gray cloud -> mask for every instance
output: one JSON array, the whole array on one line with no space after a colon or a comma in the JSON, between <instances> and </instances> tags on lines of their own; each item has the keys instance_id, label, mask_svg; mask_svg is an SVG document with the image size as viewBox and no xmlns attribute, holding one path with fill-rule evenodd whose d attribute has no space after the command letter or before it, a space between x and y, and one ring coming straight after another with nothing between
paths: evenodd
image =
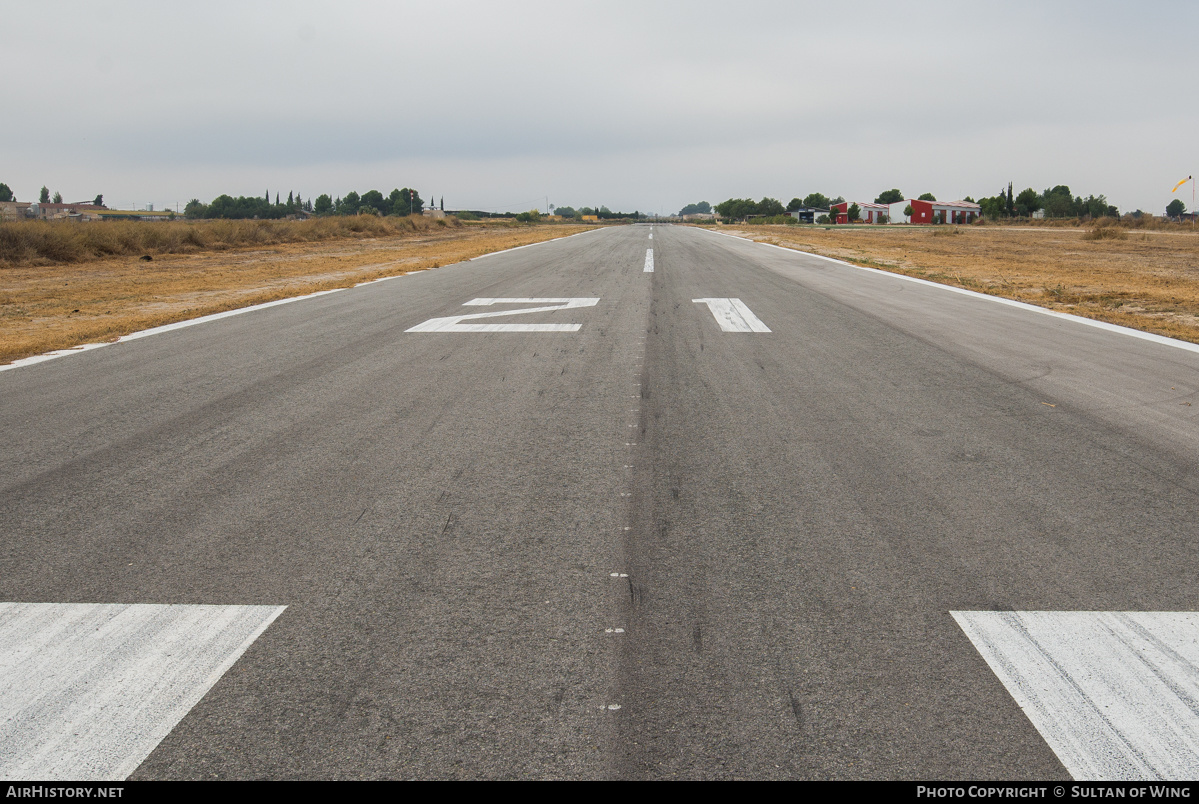
<instances>
[{"instance_id":1,"label":"gray cloud","mask_svg":"<svg viewBox=\"0 0 1199 804\"><path fill-rule=\"evenodd\" d=\"M72 198L96 194L169 203L224 192L258 194L263 186L290 186L310 194L410 184L441 192L460 205L482 207L551 194L551 202L674 210L687 201L743 195L788 197L815 189L864 197L894 185L913 193L932 188L939 195L993 193L1008 180L1038 188L1064 181L1083 194L1104 192L1121 207L1163 208L1172 182L1193 170L1166 143L1195 129L1196 118L1174 78L1185 63L1177 38L1199 15L1188 3L1162 3L1148 9L1112 3L1068 3L914 9L909 4L869 3L849 9L822 3L567 4L450 2L331 5L321 3L166 5L128 3L50 8L29 4L8 9L0 44L21 78L0 88L8 124L0 128L0 179L28 198L44 183Z\"/></svg>"}]
</instances>

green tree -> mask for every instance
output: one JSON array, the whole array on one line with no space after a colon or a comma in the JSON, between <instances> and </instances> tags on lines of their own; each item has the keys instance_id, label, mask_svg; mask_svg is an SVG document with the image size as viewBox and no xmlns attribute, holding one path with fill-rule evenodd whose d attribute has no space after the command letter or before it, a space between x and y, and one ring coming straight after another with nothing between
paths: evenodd
<instances>
[{"instance_id":1,"label":"green tree","mask_svg":"<svg viewBox=\"0 0 1199 804\"><path fill-rule=\"evenodd\" d=\"M694 214L710 213L712 209L711 205L705 201L689 204L683 207L678 214L680 216Z\"/></svg>"},{"instance_id":2,"label":"green tree","mask_svg":"<svg viewBox=\"0 0 1199 804\"><path fill-rule=\"evenodd\" d=\"M1168 218L1178 218L1185 213L1186 209L1184 202L1180 199L1173 199L1167 206L1165 211Z\"/></svg>"},{"instance_id":3,"label":"green tree","mask_svg":"<svg viewBox=\"0 0 1199 804\"><path fill-rule=\"evenodd\" d=\"M848 222L852 223L860 220L861 214L861 208L855 203L851 203L847 209L846 213Z\"/></svg>"},{"instance_id":4,"label":"green tree","mask_svg":"<svg viewBox=\"0 0 1199 804\"><path fill-rule=\"evenodd\" d=\"M338 206L337 212L341 215L356 215L361 205L361 200L359 194L355 191L351 191L342 199Z\"/></svg>"},{"instance_id":5,"label":"green tree","mask_svg":"<svg viewBox=\"0 0 1199 804\"><path fill-rule=\"evenodd\" d=\"M364 209L369 209L374 211L381 215L385 214L389 211L387 202L381 192L376 190L370 190L363 194L361 198L360 212Z\"/></svg>"},{"instance_id":6,"label":"green tree","mask_svg":"<svg viewBox=\"0 0 1199 804\"><path fill-rule=\"evenodd\" d=\"M286 203L287 208L290 210L294 208L294 199L293 192L289 191L289 196Z\"/></svg>"},{"instance_id":7,"label":"green tree","mask_svg":"<svg viewBox=\"0 0 1199 804\"><path fill-rule=\"evenodd\" d=\"M910 204L909 204L904 207L903 214L907 217L911 218L909 217L913 214L913 210Z\"/></svg>"},{"instance_id":8,"label":"green tree","mask_svg":"<svg viewBox=\"0 0 1199 804\"><path fill-rule=\"evenodd\" d=\"M756 205L755 214L765 216L773 216L785 214L785 209L781 202L776 199L765 197Z\"/></svg>"},{"instance_id":9,"label":"green tree","mask_svg":"<svg viewBox=\"0 0 1199 804\"><path fill-rule=\"evenodd\" d=\"M831 206L830 199L821 193L811 193L802 200L805 207L819 209L827 209Z\"/></svg>"},{"instance_id":10,"label":"green tree","mask_svg":"<svg viewBox=\"0 0 1199 804\"><path fill-rule=\"evenodd\" d=\"M801 198L795 197L787 204L786 209L787 212L793 212L803 207L803 202Z\"/></svg>"},{"instance_id":11,"label":"green tree","mask_svg":"<svg viewBox=\"0 0 1199 804\"><path fill-rule=\"evenodd\" d=\"M0 202L15 201L11 188L6 183L0 183Z\"/></svg>"},{"instance_id":12,"label":"green tree","mask_svg":"<svg viewBox=\"0 0 1199 804\"><path fill-rule=\"evenodd\" d=\"M1047 217L1056 218L1074 217L1077 213L1073 197L1069 186L1059 185L1049 189L1045 190L1043 194L1043 206Z\"/></svg>"},{"instance_id":13,"label":"green tree","mask_svg":"<svg viewBox=\"0 0 1199 804\"><path fill-rule=\"evenodd\" d=\"M63 203L63 198L60 192L56 191L53 196L53 203L58 204Z\"/></svg>"},{"instance_id":14,"label":"green tree","mask_svg":"<svg viewBox=\"0 0 1199 804\"><path fill-rule=\"evenodd\" d=\"M937 200L935 196L931 192L927 192L918 196L918 200L930 202L936 202Z\"/></svg>"},{"instance_id":15,"label":"green tree","mask_svg":"<svg viewBox=\"0 0 1199 804\"><path fill-rule=\"evenodd\" d=\"M100 207L103 206L103 194L98 194L93 201L93 205Z\"/></svg>"},{"instance_id":16,"label":"green tree","mask_svg":"<svg viewBox=\"0 0 1199 804\"><path fill-rule=\"evenodd\" d=\"M207 207L197 199L193 198L185 205L184 212L184 216L189 219L199 219L207 216Z\"/></svg>"},{"instance_id":17,"label":"green tree","mask_svg":"<svg viewBox=\"0 0 1199 804\"><path fill-rule=\"evenodd\" d=\"M716 205L714 209L725 219L737 220L746 218L757 213L758 204L751 199L747 198L745 199L729 199Z\"/></svg>"},{"instance_id":18,"label":"green tree","mask_svg":"<svg viewBox=\"0 0 1199 804\"><path fill-rule=\"evenodd\" d=\"M50 194L48 188L45 186L43 186L40 191L39 196L39 203L50 203Z\"/></svg>"},{"instance_id":19,"label":"green tree","mask_svg":"<svg viewBox=\"0 0 1199 804\"><path fill-rule=\"evenodd\" d=\"M405 215L422 213L424 204L417 191L409 188L402 188L400 192L401 209L394 210L394 214Z\"/></svg>"},{"instance_id":20,"label":"green tree","mask_svg":"<svg viewBox=\"0 0 1199 804\"><path fill-rule=\"evenodd\" d=\"M1027 217L1037 210L1043 207L1041 196L1036 191L1031 188L1027 188L1015 197L1015 202L1016 212L1019 217Z\"/></svg>"},{"instance_id":21,"label":"green tree","mask_svg":"<svg viewBox=\"0 0 1199 804\"><path fill-rule=\"evenodd\" d=\"M333 206L332 200L328 194L320 194L315 200L312 207L312 211L316 214L326 214L332 210Z\"/></svg>"},{"instance_id":22,"label":"green tree","mask_svg":"<svg viewBox=\"0 0 1199 804\"><path fill-rule=\"evenodd\" d=\"M904 200L904 196L900 190L894 188L883 192L875 199L875 203L882 204L890 204L899 202Z\"/></svg>"}]
</instances>

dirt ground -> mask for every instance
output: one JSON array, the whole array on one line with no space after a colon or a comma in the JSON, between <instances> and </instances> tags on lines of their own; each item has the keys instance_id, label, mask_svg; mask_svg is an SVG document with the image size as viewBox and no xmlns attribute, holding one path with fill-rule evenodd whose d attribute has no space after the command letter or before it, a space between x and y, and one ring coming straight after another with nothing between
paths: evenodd
<instances>
[{"instance_id":1,"label":"dirt ground","mask_svg":"<svg viewBox=\"0 0 1199 804\"><path fill-rule=\"evenodd\" d=\"M449 264L494 251L585 231L588 226L546 225L512 228L472 225L460 228L385 237L292 244L191 254L164 254L148 262L127 256L65 265L0 269L0 363L53 350L113 339L138 330L257 303ZM1199 233L1131 230L1124 240L1086 240L1083 228L953 227L869 227L721 226L720 231L1030 303L1199 343Z\"/></svg>"},{"instance_id":2,"label":"dirt ground","mask_svg":"<svg viewBox=\"0 0 1199 804\"><path fill-rule=\"evenodd\" d=\"M112 340L135 331L262 302L324 290L351 286L359 282L452 264L490 252L569 235L592 226L548 225L503 228L485 225L470 225L459 228L386 237L283 244L269 247L190 254L165 254L146 261L131 256L73 264L0 269L0 364L49 351Z\"/></svg>"},{"instance_id":3,"label":"dirt ground","mask_svg":"<svg viewBox=\"0 0 1199 804\"><path fill-rule=\"evenodd\" d=\"M722 226L719 231L837 258L861 265L923 278L1185 340L1199 343L1199 234L1186 231L1127 231L1127 239L1086 240L1084 228L1024 228L1001 226L913 227L897 226L868 227Z\"/></svg>"}]
</instances>

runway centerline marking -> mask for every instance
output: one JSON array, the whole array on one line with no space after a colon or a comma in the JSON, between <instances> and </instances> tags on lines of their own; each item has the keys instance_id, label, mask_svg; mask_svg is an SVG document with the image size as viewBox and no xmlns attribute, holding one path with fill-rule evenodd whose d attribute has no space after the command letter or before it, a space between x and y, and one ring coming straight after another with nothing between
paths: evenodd
<instances>
[{"instance_id":1,"label":"runway centerline marking","mask_svg":"<svg viewBox=\"0 0 1199 804\"><path fill-rule=\"evenodd\" d=\"M702 298L693 299L693 303L706 304L722 330L726 332L747 332L768 333L772 332L739 298Z\"/></svg>"},{"instance_id":2,"label":"runway centerline marking","mask_svg":"<svg viewBox=\"0 0 1199 804\"><path fill-rule=\"evenodd\" d=\"M643 272L654 272L654 260L653 249L647 249L644 264Z\"/></svg>"},{"instance_id":3,"label":"runway centerline marking","mask_svg":"<svg viewBox=\"0 0 1199 804\"><path fill-rule=\"evenodd\" d=\"M1073 777L1090 780L1187 780L1199 777L1199 612L981 611L953 611L952 616Z\"/></svg>"},{"instance_id":4,"label":"runway centerline marking","mask_svg":"<svg viewBox=\"0 0 1199 804\"><path fill-rule=\"evenodd\" d=\"M580 330L582 325L577 323L567 324L536 323L522 324L506 323L484 324L465 324L460 322L468 320L546 312L575 308L596 306L601 299L595 297L573 298L551 298L517 297L513 298L478 298L465 302L463 306L489 306L497 304L535 304L540 306L509 310L433 318L406 330L407 333L422 332L465 332L476 333L499 332L575 332Z\"/></svg>"},{"instance_id":5,"label":"runway centerline marking","mask_svg":"<svg viewBox=\"0 0 1199 804\"><path fill-rule=\"evenodd\" d=\"M283 606L7 603L0 603L0 746L0 779L116 781L126 779L282 612Z\"/></svg>"}]
</instances>

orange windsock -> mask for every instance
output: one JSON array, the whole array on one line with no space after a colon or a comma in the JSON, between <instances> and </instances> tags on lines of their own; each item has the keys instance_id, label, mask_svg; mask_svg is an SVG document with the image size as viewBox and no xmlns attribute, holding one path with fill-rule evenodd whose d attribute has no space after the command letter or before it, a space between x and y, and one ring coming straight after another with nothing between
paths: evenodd
<instances>
[{"instance_id":1,"label":"orange windsock","mask_svg":"<svg viewBox=\"0 0 1199 804\"><path fill-rule=\"evenodd\" d=\"M1184 179L1178 182L1173 189L1172 193L1176 191L1180 187L1188 181L1192 180L1192 176L1189 176Z\"/></svg>"}]
</instances>

